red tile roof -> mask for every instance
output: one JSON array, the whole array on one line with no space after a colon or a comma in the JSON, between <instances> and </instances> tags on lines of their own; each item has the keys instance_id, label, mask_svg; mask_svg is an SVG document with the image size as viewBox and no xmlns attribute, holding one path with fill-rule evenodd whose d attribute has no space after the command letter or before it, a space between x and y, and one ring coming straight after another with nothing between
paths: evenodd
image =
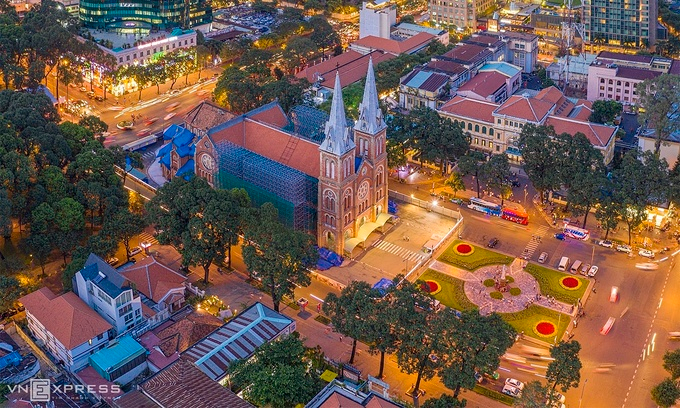
<instances>
[{"instance_id":1,"label":"red tile roof","mask_svg":"<svg viewBox=\"0 0 680 408\"><path fill-rule=\"evenodd\" d=\"M621 53L606 51L601 51L597 56L598 59L602 59L617 60L634 62L643 63L651 63L654 57L650 55L640 55Z\"/></svg>"},{"instance_id":2,"label":"red tile roof","mask_svg":"<svg viewBox=\"0 0 680 408\"><path fill-rule=\"evenodd\" d=\"M426 75L427 77L417 88L425 91L434 92L438 90L449 81L449 77L447 75L438 73L437 72L423 71L419 69L414 69L405 79L401 81L401 84L408 86L410 86L409 83L415 76L422 72L422 75Z\"/></svg>"},{"instance_id":3,"label":"red tile roof","mask_svg":"<svg viewBox=\"0 0 680 408\"><path fill-rule=\"evenodd\" d=\"M159 408L159 405L152 400L141 392L137 390L133 390L111 401L111 403L114 407L121 408Z\"/></svg>"},{"instance_id":4,"label":"red tile roof","mask_svg":"<svg viewBox=\"0 0 680 408\"><path fill-rule=\"evenodd\" d=\"M224 108L207 101L203 101L189 111L184 118L184 123L190 127L202 130L206 130L231 119L235 116Z\"/></svg>"},{"instance_id":5,"label":"red tile roof","mask_svg":"<svg viewBox=\"0 0 680 408\"><path fill-rule=\"evenodd\" d=\"M494 71L489 72L480 72L474 77L459 88L459 91L470 91L484 98L494 94L499 88L506 86L506 76Z\"/></svg>"},{"instance_id":6,"label":"red tile roof","mask_svg":"<svg viewBox=\"0 0 680 408\"><path fill-rule=\"evenodd\" d=\"M318 64L308 67L296 74L297 78L305 78L311 83L315 83L319 77L323 78L320 85L328 89L333 89L335 84L335 71L339 71L340 77L341 87L345 87L361 80L366 77L368 66L369 58L372 58L374 65L394 58L394 55L377 50L365 55L353 50L349 50L342 54L331 58Z\"/></svg>"},{"instance_id":7,"label":"red tile roof","mask_svg":"<svg viewBox=\"0 0 680 408\"><path fill-rule=\"evenodd\" d=\"M134 264L119 271L126 279L135 284L137 289L148 298L158 303L164 298L171 289L184 289L184 283L187 279L186 277L159 262L153 256L149 256Z\"/></svg>"},{"instance_id":8,"label":"red tile roof","mask_svg":"<svg viewBox=\"0 0 680 408\"><path fill-rule=\"evenodd\" d=\"M641 81L643 80L655 78L661 75L663 72L648 70L650 69L642 69L638 68L628 67L619 66L617 70L617 77L639 80Z\"/></svg>"},{"instance_id":9,"label":"red tile roof","mask_svg":"<svg viewBox=\"0 0 680 408\"><path fill-rule=\"evenodd\" d=\"M554 106L554 104L550 102L522 95L513 95L494 112L498 115L503 115L538 123L542 121Z\"/></svg>"},{"instance_id":10,"label":"red tile roof","mask_svg":"<svg viewBox=\"0 0 680 408\"><path fill-rule=\"evenodd\" d=\"M73 292L69 292L57 297L49 288L44 287L19 299L29 313L33 316L61 343L69 350L111 329L111 325L92 309Z\"/></svg>"},{"instance_id":11,"label":"red tile roof","mask_svg":"<svg viewBox=\"0 0 680 408\"><path fill-rule=\"evenodd\" d=\"M372 36L367 36L357 40L349 46L356 44L358 46L375 50L381 50L395 55L399 55L405 53L410 53L423 47L433 41L437 36L425 32L421 32L403 41L399 41L391 39Z\"/></svg>"},{"instance_id":12,"label":"red tile roof","mask_svg":"<svg viewBox=\"0 0 680 408\"><path fill-rule=\"evenodd\" d=\"M463 73L469 69L459 63L452 61L438 60L428 62L425 68L429 70L433 70L440 71L452 76Z\"/></svg>"},{"instance_id":13,"label":"red tile roof","mask_svg":"<svg viewBox=\"0 0 680 408\"><path fill-rule=\"evenodd\" d=\"M486 48L482 46L471 44L462 44L455 47L443 55L443 57L465 63L473 63L481 60L493 54Z\"/></svg>"},{"instance_id":14,"label":"red tile roof","mask_svg":"<svg viewBox=\"0 0 680 408\"><path fill-rule=\"evenodd\" d=\"M179 358L179 353L176 353L169 356L164 355L158 346L162 341L152 332L150 331L145 333L140 337L139 341L149 352L147 359L148 363L155 366L159 371L168 366Z\"/></svg>"},{"instance_id":15,"label":"red tile roof","mask_svg":"<svg viewBox=\"0 0 680 408\"><path fill-rule=\"evenodd\" d=\"M483 45L487 47L496 47L502 45L503 41L496 36L484 34L477 35L472 35L465 43L477 43Z\"/></svg>"},{"instance_id":16,"label":"red tile roof","mask_svg":"<svg viewBox=\"0 0 680 408\"><path fill-rule=\"evenodd\" d=\"M174 363L156 374L141 384L141 390L163 407L170 408L202 407L221 408L254 408L251 404L241 399L227 388L212 380L186 359L181 358Z\"/></svg>"},{"instance_id":17,"label":"red tile roof","mask_svg":"<svg viewBox=\"0 0 680 408\"><path fill-rule=\"evenodd\" d=\"M592 102L587 100L579 99L571 111L565 115L561 115L577 120L588 121L589 118L592 112Z\"/></svg>"},{"instance_id":18,"label":"red tile roof","mask_svg":"<svg viewBox=\"0 0 680 408\"><path fill-rule=\"evenodd\" d=\"M603 148L607 146L609 142L615 135L616 131L616 127L581 121L569 118L551 116L546 120L545 125L552 125L557 135L564 133L573 135L579 132L584 134L595 147Z\"/></svg>"},{"instance_id":19,"label":"red tile roof","mask_svg":"<svg viewBox=\"0 0 680 408\"><path fill-rule=\"evenodd\" d=\"M224 324L223 321L207 312L203 311L192 311L188 314L177 318L173 318L159 327L153 330L154 334L159 338L158 346L165 356L170 356L176 353L180 353L186 350Z\"/></svg>"},{"instance_id":20,"label":"red tile roof","mask_svg":"<svg viewBox=\"0 0 680 408\"><path fill-rule=\"evenodd\" d=\"M495 109L497 109L498 105L493 103L473 99L460 96L455 96L455 97L443 105L439 110L440 112L452 114L461 117L480 121L488 123L492 125L494 122L493 113Z\"/></svg>"}]
</instances>

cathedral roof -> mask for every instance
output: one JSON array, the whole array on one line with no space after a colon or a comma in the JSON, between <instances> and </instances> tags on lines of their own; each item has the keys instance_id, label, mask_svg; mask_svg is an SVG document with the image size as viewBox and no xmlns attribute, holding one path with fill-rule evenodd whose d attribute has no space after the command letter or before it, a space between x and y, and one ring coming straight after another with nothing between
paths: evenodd
<instances>
[{"instance_id":1,"label":"cathedral roof","mask_svg":"<svg viewBox=\"0 0 680 408\"><path fill-rule=\"evenodd\" d=\"M362 101L359 107L359 118L354 127L357 130L369 133L374 134L386 127L381 110L378 103L378 98L372 59L370 59L369 63L364 92Z\"/></svg>"},{"instance_id":2,"label":"cathedral roof","mask_svg":"<svg viewBox=\"0 0 680 408\"><path fill-rule=\"evenodd\" d=\"M325 137L319 149L340 156L355 148L355 144L350 135L345 114L345 110L340 82L339 73L336 72L336 79L332 102L328 121L325 128Z\"/></svg>"}]
</instances>

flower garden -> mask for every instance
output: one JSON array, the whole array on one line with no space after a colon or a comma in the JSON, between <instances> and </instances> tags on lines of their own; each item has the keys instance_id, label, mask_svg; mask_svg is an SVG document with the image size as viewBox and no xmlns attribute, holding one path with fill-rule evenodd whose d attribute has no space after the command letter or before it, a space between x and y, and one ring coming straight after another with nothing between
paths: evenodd
<instances>
[{"instance_id":1,"label":"flower garden","mask_svg":"<svg viewBox=\"0 0 680 408\"><path fill-rule=\"evenodd\" d=\"M446 263L466 270L473 271L483 266L496 264L501 265L508 265L513 262L513 258L460 240L456 240L451 244L439 258L439 260Z\"/></svg>"},{"instance_id":2,"label":"flower garden","mask_svg":"<svg viewBox=\"0 0 680 408\"><path fill-rule=\"evenodd\" d=\"M579 276L565 274L530 262L524 270L531 274L540 285L541 293L545 295L549 295L560 301L570 304L576 304L578 300L584 295L588 285L588 280Z\"/></svg>"}]
</instances>

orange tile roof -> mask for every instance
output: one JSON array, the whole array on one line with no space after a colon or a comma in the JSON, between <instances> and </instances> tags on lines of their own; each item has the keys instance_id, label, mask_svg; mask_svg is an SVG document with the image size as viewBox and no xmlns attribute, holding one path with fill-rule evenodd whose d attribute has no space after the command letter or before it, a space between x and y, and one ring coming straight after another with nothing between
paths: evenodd
<instances>
[{"instance_id":1,"label":"orange tile roof","mask_svg":"<svg viewBox=\"0 0 680 408\"><path fill-rule=\"evenodd\" d=\"M176 353L180 353L186 350L224 324L222 320L204 311L194 311L178 320L173 322L169 325L164 324L153 330L154 334L159 338L158 346L165 356L170 356Z\"/></svg>"},{"instance_id":2,"label":"orange tile roof","mask_svg":"<svg viewBox=\"0 0 680 408\"><path fill-rule=\"evenodd\" d=\"M579 99L571 111L566 114L561 116L569 117L570 118L584 121L588 121L590 116L593 112L592 107L592 102L587 100Z\"/></svg>"},{"instance_id":3,"label":"orange tile roof","mask_svg":"<svg viewBox=\"0 0 680 408\"><path fill-rule=\"evenodd\" d=\"M399 41L391 39L372 36L367 36L357 40L349 46L355 44L358 46L383 51L397 55L405 53L409 53L420 48L433 41L437 36L425 32L421 32L403 41Z\"/></svg>"},{"instance_id":4,"label":"orange tile roof","mask_svg":"<svg viewBox=\"0 0 680 408\"><path fill-rule=\"evenodd\" d=\"M335 85L335 71L337 70L340 75L341 88L343 88L361 80L366 77L369 58L373 59L373 65L389 60L396 57L392 54L377 50L365 55L353 50L349 50L344 53L312 66L308 67L296 74L297 78L305 78L311 83L315 83L320 77L323 78L320 85L328 89L333 89Z\"/></svg>"},{"instance_id":5,"label":"orange tile roof","mask_svg":"<svg viewBox=\"0 0 680 408\"><path fill-rule=\"evenodd\" d=\"M567 118L555 116L549 116L544 125L554 126L553 127L557 135L564 133L573 135L579 132L584 134L594 147L605 148L610 141L615 135L617 127L609 126Z\"/></svg>"},{"instance_id":6,"label":"orange tile roof","mask_svg":"<svg viewBox=\"0 0 680 408\"><path fill-rule=\"evenodd\" d=\"M69 292L57 297L49 288L44 287L19 299L29 313L33 316L63 345L70 350L103 333L113 327L92 309L73 292Z\"/></svg>"},{"instance_id":7,"label":"orange tile roof","mask_svg":"<svg viewBox=\"0 0 680 408\"><path fill-rule=\"evenodd\" d=\"M319 408L364 408L363 405L348 398L338 393L334 393L320 405Z\"/></svg>"},{"instance_id":8,"label":"orange tile roof","mask_svg":"<svg viewBox=\"0 0 680 408\"><path fill-rule=\"evenodd\" d=\"M455 97L442 106L439 111L461 117L480 121L488 123L492 125L494 122L493 113L498 107L498 105L490 102L477 100L461 96L455 96Z\"/></svg>"},{"instance_id":9,"label":"orange tile roof","mask_svg":"<svg viewBox=\"0 0 680 408\"><path fill-rule=\"evenodd\" d=\"M540 123L553 108L554 104L550 102L522 95L513 95L497 109L495 113L498 115L503 115L515 118L522 119L533 122Z\"/></svg>"},{"instance_id":10,"label":"orange tile roof","mask_svg":"<svg viewBox=\"0 0 680 408\"><path fill-rule=\"evenodd\" d=\"M484 98L494 94L498 89L505 86L507 77L500 73L493 71L489 72L480 72L474 77L459 88L459 91L470 91Z\"/></svg>"},{"instance_id":11,"label":"orange tile roof","mask_svg":"<svg viewBox=\"0 0 680 408\"><path fill-rule=\"evenodd\" d=\"M464 62L465 63L474 63L488 57L492 54L487 48L479 45L469 44L462 44L458 45L449 51L445 53L442 57Z\"/></svg>"},{"instance_id":12,"label":"orange tile roof","mask_svg":"<svg viewBox=\"0 0 680 408\"><path fill-rule=\"evenodd\" d=\"M136 285L136 288L148 298L158 303L165 297L169 290L179 288L184 288L184 283L187 278L163 264L159 262L152 256L148 256L135 264L119 271L125 278Z\"/></svg>"}]
</instances>

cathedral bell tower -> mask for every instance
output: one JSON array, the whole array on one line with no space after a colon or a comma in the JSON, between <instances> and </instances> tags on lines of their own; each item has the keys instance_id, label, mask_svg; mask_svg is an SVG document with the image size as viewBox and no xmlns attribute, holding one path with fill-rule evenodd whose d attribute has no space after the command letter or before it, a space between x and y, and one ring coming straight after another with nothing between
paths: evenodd
<instances>
[{"instance_id":1,"label":"cathedral bell tower","mask_svg":"<svg viewBox=\"0 0 680 408\"><path fill-rule=\"evenodd\" d=\"M345 228L352 218L352 199L347 200L345 194L349 191L351 195L353 190L351 187L356 176L354 172L356 147L351 134L351 129L347 125L340 81L339 73L336 72L335 84L329 118L325 128L325 137L319 148L320 156L320 163L318 207L318 243L340 254L344 252ZM349 237L353 236L350 230Z\"/></svg>"}]
</instances>

